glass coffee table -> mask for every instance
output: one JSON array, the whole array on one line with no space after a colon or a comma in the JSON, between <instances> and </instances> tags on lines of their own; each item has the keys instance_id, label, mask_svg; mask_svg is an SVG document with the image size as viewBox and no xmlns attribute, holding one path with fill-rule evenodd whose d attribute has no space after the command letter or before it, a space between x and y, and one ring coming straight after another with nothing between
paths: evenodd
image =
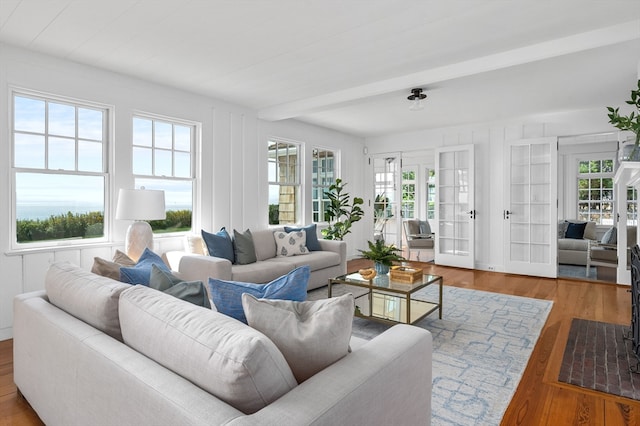
<instances>
[{"instance_id":1,"label":"glass coffee table","mask_svg":"<svg viewBox=\"0 0 640 426\"><path fill-rule=\"evenodd\" d=\"M412 283L391 280L389 275L378 275L372 279L365 279L357 272L340 276L329 280L328 289L328 297L332 297L332 287L337 284L341 284L368 289L365 293L355 297L356 304L355 315L364 318L389 323L400 323L413 324L437 310L439 311L439 319L442 319L443 277L435 275L423 274L422 279ZM438 300L429 301L413 299L412 295L418 291L432 284L439 284Z\"/></svg>"}]
</instances>

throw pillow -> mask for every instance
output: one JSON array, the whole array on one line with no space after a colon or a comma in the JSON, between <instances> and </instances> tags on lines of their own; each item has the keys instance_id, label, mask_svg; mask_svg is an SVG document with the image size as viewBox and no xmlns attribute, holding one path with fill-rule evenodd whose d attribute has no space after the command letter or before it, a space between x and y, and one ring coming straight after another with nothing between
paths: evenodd
<instances>
[{"instance_id":1,"label":"throw pillow","mask_svg":"<svg viewBox=\"0 0 640 426\"><path fill-rule=\"evenodd\" d=\"M136 263L125 254L119 250L116 250L112 262L98 257L94 257L94 262L90 272L119 281L120 279L120 268L123 266L134 266Z\"/></svg>"},{"instance_id":2,"label":"throw pillow","mask_svg":"<svg viewBox=\"0 0 640 426\"><path fill-rule=\"evenodd\" d=\"M298 301L302 301L306 300L307 292L307 286L310 274L310 269L308 265L297 268L287 274L280 277L266 284L258 284L221 280L213 278L209 278L209 292L217 311L246 323L247 321L242 305L242 293L248 293L258 298L273 299L280 299Z\"/></svg>"},{"instance_id":3,"label":"throw pillow","mask_svg":"<svg viewBox=\"0 0 640 426\"><path fill-rule=\"evenodd\" d=\"M160 256L159 256L147 248L146 248L135 266L131 267L122 267L120 270L120 281L131 284L140 284L148 286L150 278L152 266L153 264L166 271L171 272Z\"/></svg>"},{"instance_id":4,"label":"throw pillow","mask_svg":"<svg viewBox=\"0 0 640 426\"><path fill-rule=\"evenodd\" d=\"M112 260L116 263L122 266L135 266L136 262L127 255L121 251L120 250L116 250Z\"/></svg>"},{"instance_id":5,"label":"throw pillow","mask_svg":"<svg viewBox=\"0 0 640 426\"><path fill-rule=\"evenodd\" d=\"M185 301L207 308L211 308L206 289L204 285L201 281L184 281L169 272L165 271L154 264L152 267L149 284L149 287L171 295Z\"/></svg>"},{"instance_id":6,"label":"throw pillow","mask_svg":"<svg viewBox=\"0 0 640 426\"><path fill-rule=\"evenodd\" d=\"M302 227L292 227L284 226L284 232L302 231L302 230L306 232L306 246L309 251L321 251L322 249L318 240L317 233L317 224L313 224Z\"/></svg>"},{"instance_id":7,"label":"throw pillow","mask_svg":"<svg viewBox=\"0 0 640 426\"><path fill-rule=\"evenodd\" d=\"M306 246L306 232L302 229L301 231L285 232L278 231L274 232L274 236L277 248L276 255L279 257L289 257L291 256L308 254L309 250Z\"/></svg>"},{"instance_id":8,"label":"throw pillow","mask_svg":"<svg viewBox=\"0 0 640 426\"><path fill-rule=\"evenodd\" d=\"M420 220L419 223L419 233L425 235L429 235L433 232L431 232L431 228L429 222L427 221Z\"/></svg>"},{"instance_id":9,"label":"throw pillow","mask_svg":"<svg viewBox=\"0 0 640 426\"><path fill-rule=\"evenodd\" d=\"M248 229L242 234L234 229L234 234L233 245L235 257L235 263L241 265L255 263L257 260L252 236L250 230Z\"/></svg>"},{"instance_id":10,"label":"throw pillow","mask_svg":"<svg viewBox=\"0 0 640 426\"><path fill-rule=\"evenodd\" d=\"M302 302L259 299L247 293L242 295L243 308L249 325L269 337L283 354L299 384L348 354L354 311L354 299L352 294L346 294L340 297Z\"/></svg>"},{"instance_id":11,"label":"throw pillow","mask_svg":"<svg viewBox=\"0 0 640 426\"><path fill-rule=\"evenodd\" d=\"M559 221L558 226L558 238L565 238L566 231L568 224L568 222L566 221Z\"/></svg>"},{"instance_id":12,"label":"throw pillow","mask_svg":"<svg viewBox=\"0 0 640 426\"><path fill-rule=\"evenodd\" d=\"M577 223L569 222L565 234L565 238L574 239L583 239L584 233L585 228L587 224L586 223Z\"/></svg>"},{"instance_id":13,"label":"throw pillow","mask_svg":"<svg viewBox=\"0 0 640 426\"><path fill-rule=\"evenodd\" d=\"M121 266L117 263L106 260L98 257L94 257L94 262L91 269L92 273L113 279L119 282L120 278L120 270Z\"/></svg>"},{"instance_id":14,"label":"throw pillow","mask_svg":"<svg viewBox=\"0 0 640 426\"><path fill-rule=\"evenodd\" d=\"M617 229L614 225L606 231L602 238L601 243L606 244L617 244Z\"/></svg>"},{"instance_id":15,"label":"throw pillow","mask_svg":"<svg viewBox=\"0 0 640 426\"><path fill-rule=\"evenodd\" d=\"M235 259L234 252L233 243L230 236L224 227L222 227L219 232L214 234L201 230L201 233L210 256L227 259L233 264Z\"/></svg>"}]
</instances>

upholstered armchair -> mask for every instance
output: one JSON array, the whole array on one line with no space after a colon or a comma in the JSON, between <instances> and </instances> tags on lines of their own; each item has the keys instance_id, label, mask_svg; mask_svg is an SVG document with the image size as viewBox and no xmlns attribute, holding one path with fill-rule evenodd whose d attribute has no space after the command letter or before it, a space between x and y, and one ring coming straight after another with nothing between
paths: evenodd
<instances>
[{"instance_id":1,"label":"upholstered armchair","mask_svg":"<svg viewBox=\"0 0 640 426\"><path fill-rule=\"evenodd\" d=\"M416 260L420 261L420 249L430 249L434 248L434 237L429 222L425 220L409 219L403 221L403 227L407 244L407 248L408 252L407 257L410 261L411 257L411 250L418 250Z\"/></svg>"}]
</instances>

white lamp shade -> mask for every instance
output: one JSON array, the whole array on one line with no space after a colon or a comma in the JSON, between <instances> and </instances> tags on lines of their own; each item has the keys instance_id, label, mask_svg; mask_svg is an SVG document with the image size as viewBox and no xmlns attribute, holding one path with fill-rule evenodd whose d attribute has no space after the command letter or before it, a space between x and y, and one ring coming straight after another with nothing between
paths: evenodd
<instances>
[{"instance_id":1,"label":"white lamp shade","mask_svg":"<svg viewBox=\"0 0 640 426\"><path fill-rule=\"evenodd\" d=\"M160 190L134 189L120 189L117 204L116 219L121 220L162 220L166 218L165 203L165 196L164 191Z\"/></svg>"}]
</instances>

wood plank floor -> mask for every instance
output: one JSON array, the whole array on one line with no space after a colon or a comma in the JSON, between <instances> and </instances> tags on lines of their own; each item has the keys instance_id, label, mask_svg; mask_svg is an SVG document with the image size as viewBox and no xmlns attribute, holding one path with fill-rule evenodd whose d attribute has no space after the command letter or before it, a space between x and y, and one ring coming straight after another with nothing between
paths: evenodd
<instances>
[{"instance_id":1,"label":"wood plank floor","mask_svg":"<svg viewBox=\"0 0 640 426\"><path fill-rule=\"evenodd\" d=\"M640 402L560 383L557 379L572 318L580 318L627 325L630 321L630 296L628 287L590 281L581 281L565 279L550 279L444 267L431 264L419 264L426 272L443 276L446 285L549 300L555 302L535 348L523 377L502 421L502 425L595 425L602 426L635 425L640 426ZM0 342L0 426L11 425L21 426L42 424L23 398L18 395L13 380L12 340ZM353 271L370 265L366 260L349 261L349 270Z\"/></svg>"}]
</instances>

